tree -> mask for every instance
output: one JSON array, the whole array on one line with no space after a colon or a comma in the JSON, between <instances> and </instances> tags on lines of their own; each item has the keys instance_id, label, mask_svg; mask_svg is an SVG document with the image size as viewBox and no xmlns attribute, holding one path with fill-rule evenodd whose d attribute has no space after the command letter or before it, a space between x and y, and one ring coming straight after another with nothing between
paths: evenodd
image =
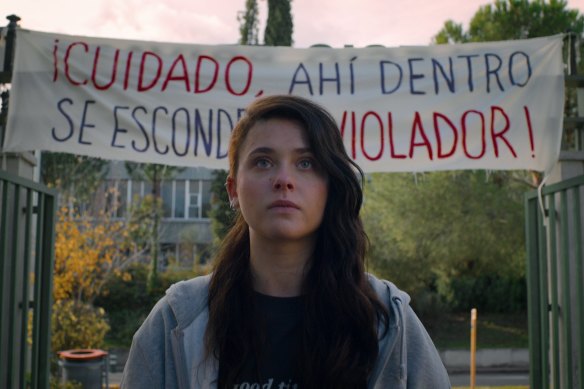
<instances>
[{"instance_id":1,"label":"tree","mask_svg":"<svg viewBox=\"0 0 584 389\"><path fill-rule=\"evenodd\" d=\"M101 212L97 215L80 214L73 210L63 207L59 212L56 226L54 282L53 294L55 300L73 300L79 303L92 304L106 282L114 274L122 274L125 267L140 255L141 250L130 237L135 227L123 220L114 220L109 212Z\"/></svg>"},{"instance_id":2,"label":"tree","mask_svg":"<svg viewBox=\"0 0 584 389\"><path fill-rule=\"evenodd\" d=\"M259 40L258 39L258 7L257 0L246 0L246 7L245 11L240 11L238 14L237 19L240 24L240 35L239 44L246 45L257 45Z\"/></svg>"},{"instance_id":3,"label":"tree","mask_svg":"<svg viewBox=\"0 0 584 389\"><path fill-rule=\"evenodd\" d=\"M481 295L485 295L482 281L487 276L511 278L515 280L524 278L524 250L522 193L540 182L540 176L537 172L505 171L488 174L483 171L430 173L418 175L417 185L408 175L372 175L372 184L366 194L365 220L372 243L370 259L373 269L392 279L415 295L428 288L435 288L445 299L454 299L455 290L466 284L475 284ZM551 35L570 31L581 35L584 27L584 19L577 10L567 10L567 2L562 0L543 1L511 0L497 0L492 4L480 7L471 20L468 31L464 30L462 25L451 20L445 21L443 28L433 37L433 43L442 44L520 39Z\"/></svg>"},{"instance_id":4,"label":"tree","mask_svg":"<svg viewBox=\"0 0 584 389\"><path fill-rule=\"evenodd\" d=\"M131 237L136 226L129 223L125 220L113 219L116 210L101 211L97 214L79 213L73 208L63 207L59 210L55 238L55 260L53 282L53 295L54 301L51 322L51 346L53 352L76 348L89 348L102 347L104 338L109 328L104 309L93 306L94 301L101 293L106 283L114 277L129 278L126 268L141 255L141 249ZM29 324L29 331L32 331L32 319Z\"/></svg>"},{"instance_id":5,"label":"tree","mask_svg":"<svg viewBox=\"0 0 584 389\"><path fill-rule=\"evenodd\" d=\"M150 268L148 280L148 289L150 292L155 289L158 279L159 236L160 234L159 227L162 214L161 184L163 180L169 180L176 174L180 173L184 168L172 166L156 164L143 164L126 162L125 166L130 176L135 179L148 181L151 185L151 198L146 200L145 204L149 204L151 227L149 236L150 244Z\"/></svg>"},{"instance_id":6,"label":"tree","mask_svg":"<svg viewBox=\"0 0 584 389\"><path fill-rule=\"evenodd\" d=\"M497 0L493 3L480 7L471 20L468 31L464 32L462 25L450 20L444 23L444 27L433 37L433 42L438 44L451 43L480 42L531 38L552 35L560 33L572 32L581 35L584 30L584 18L578 10L567 10L567 0L552 0L548 1L540 0L533 1L523 0Z\"/></svg>"},{"instance_id":7,"label":"tree","mask_svg":"<svg viewBox=\"0 0 584 389\"><path fill-rule=\"evenodd\" d=\"M482 171L463 171L459 172L438 172L415 175L407 174L372 174L365 188L364 224L371 241L369 260L373 271L391 280L414 296L418 296L431 286L447 299L452 297L452 280L463 276L478 277L483 274L492 274L504 277L519 278L524 276L523 196L525 185L510 179L507 175Z\"/></svg>"},{"instance_id":8,"label":"tree","mask_svg":"<svg viewBox=\"0 0 584 389\"><path fill-rule=\"evenodd\" d=\"M290 0L268 0L268 14L264 37L264 44L268 46L292 46L293 42L292 36L293 30L293 24L291 12Z\"/></svg>"},{"instance_id":9,"label":"tree","mask_svg":"<svg viewBox=\"0 0 584 389\"><path fill-rule=\"evenodd\" d=\"M108 162L102 159L57 152L43 152L41 158L41 181L46 185L59 190L61 202L71 202L73 198L77 202L84 203L90 201L97 188L107 174L108 170Z\"/></svg>"},{"instance_id":10,"label":"tree","mask_svg":"<svg viewBox=\"0 0 584 389\"><path fill-rule=\"evenodd\" d=\"M213 235L213 246L218 247L220 243L229 230L234 220L234 211L229 206L229 199L225 185L228 175L227 171L223 170L217 170L213 172L213 180L211 184L212 200L211 198L212 207L210 213L212 233Z\"/></svg>"}]
</instances>

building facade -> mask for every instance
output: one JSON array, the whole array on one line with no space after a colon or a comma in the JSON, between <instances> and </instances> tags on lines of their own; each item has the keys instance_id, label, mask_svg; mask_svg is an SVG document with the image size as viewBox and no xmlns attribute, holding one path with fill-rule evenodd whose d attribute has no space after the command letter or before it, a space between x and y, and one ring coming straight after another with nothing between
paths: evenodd
<instances>
[{"instance_id":1,"label":"building facade","mask_svg":"<svg viewBox=\"0 0 584 389\"><path fill-rule=\"evenodd\" d=\"M204 263L208 260L210 244L212 240L210 215L211 205L211 183L213 179L213 170L204 168L185 168L168 179L161 180L159 189L162 202L162 217L159 229L159 248L160 258L159 265L162 270L171 265L179 268L192 269L197 263ZM115 218L129 218L129 212L146 196L152 193L152 184L149 180L133 178L128 172L123 161L111 161L107 176L98 189L98 193L115 193ZM98 196L105 199L109 196Z\"/></svg>"}]
</instances>

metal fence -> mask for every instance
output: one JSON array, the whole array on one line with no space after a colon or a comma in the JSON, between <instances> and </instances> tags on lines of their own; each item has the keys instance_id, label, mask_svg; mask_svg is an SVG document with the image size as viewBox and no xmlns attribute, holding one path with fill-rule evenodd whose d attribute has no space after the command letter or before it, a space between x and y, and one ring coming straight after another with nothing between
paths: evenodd
<instances>
[{"instance_id":1,"label":"metal fence","mask_svg":"<svg viewBox=\"0 0 584 389\"><path fill-rule=\"evenodd\" d=\"M0 387L9 389L16 388L49 389L50 351L50 320L52 297L52 271L54 259L54 231L56 212L56 192L34 182L0 171L0 350Z\"/></svg>"},{"instance_id":2,"label":"metal fence","mask_svg":"<svg viewBox=\"0 0 584 389\"><path fill-rule=\"evenodd\" d=\"M581 204L584 200L584 175L543 188L540 199L537 190L529 193L525 196L526 218L526 226L529 326L530 368L530 382L532 388L575 388L584 389L584 275L583 271L584 255L582 249L584 238L582 227L584 216Z\"/></svg>"}]
</instances>

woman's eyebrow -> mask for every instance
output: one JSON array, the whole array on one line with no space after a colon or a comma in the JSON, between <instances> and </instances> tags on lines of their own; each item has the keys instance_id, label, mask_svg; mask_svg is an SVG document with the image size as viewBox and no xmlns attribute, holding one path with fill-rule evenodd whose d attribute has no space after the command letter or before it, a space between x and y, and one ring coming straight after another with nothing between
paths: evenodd
<instances>
[{"instance_id":1,"label":"woman's eyebrow","mask_svg":"<svg viewBox=\"0 0 584 389\"><path fill-rule=\"evenodd\" d=\"M276 149L269 147L262 146L256 148L252 150L248 153L248 157L256 154L272 154L276 153ZM296 154L312 154L313 152L312 148L307 147L301 147L303 148L298 148L291 150Z\"/></svg>"},{"instance_id":2,"label":"woman's eyebrow","mask_svg":"<svg viewBox=\"0 0 584 389\"><path fill-rule=\"evenodd\" d=\"M268 147L261 146L263 147L258 147L252 150L248 153L248 156L251 156L257 154L272 154L276 151L272 148Z\"/></svg>"}]
</instances>

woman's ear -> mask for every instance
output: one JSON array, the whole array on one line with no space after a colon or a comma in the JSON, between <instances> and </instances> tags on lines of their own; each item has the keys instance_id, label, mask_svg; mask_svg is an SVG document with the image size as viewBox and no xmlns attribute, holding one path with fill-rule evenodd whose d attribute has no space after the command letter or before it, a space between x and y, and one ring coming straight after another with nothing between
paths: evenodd
<instances>
[{"instance_id":1,"label":"woman's ear","mask_svg":"<svg viewBox=\"0 0 584 389\"><path fill-rule=\"evenodd\" d=\"M238 207L238 199L236 187L236 180L232 177L228 177L225 184L229 199L230 205L231 208L234 209Z\"/></svg>"}]
</instances>

